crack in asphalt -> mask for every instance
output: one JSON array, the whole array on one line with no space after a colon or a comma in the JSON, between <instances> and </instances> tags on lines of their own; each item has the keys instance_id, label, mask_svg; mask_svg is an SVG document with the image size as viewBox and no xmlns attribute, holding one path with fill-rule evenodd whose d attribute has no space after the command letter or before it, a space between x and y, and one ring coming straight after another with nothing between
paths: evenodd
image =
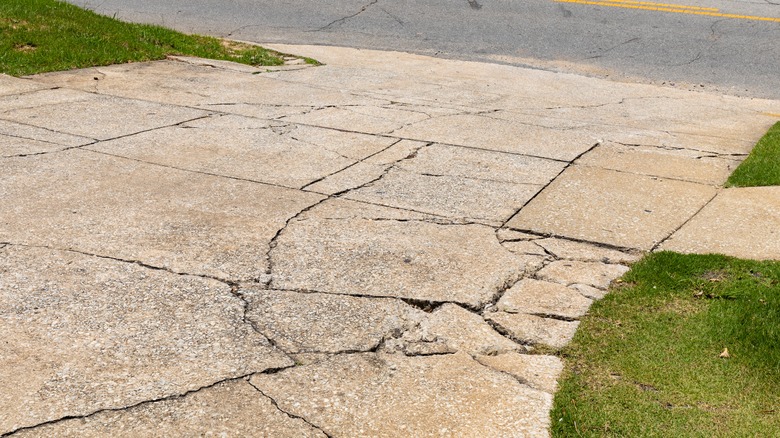
<instances>
[{"instance_id":1,"label":"crack in asphalt","mask_svg":"<svg viewBox=\"0 0 780 438\"><path fill-rule=\"evenodd\" d=\"M367 4L361 7L361 9L355 13L332 21L326 25L317 29L313 30L305 31L308 32L319 32L327 30L332 27L345 22L350 19L356 17L366 11L369 7L374 5L378 3L378 0L372 0Z\"/></svg>"}]
</instances>

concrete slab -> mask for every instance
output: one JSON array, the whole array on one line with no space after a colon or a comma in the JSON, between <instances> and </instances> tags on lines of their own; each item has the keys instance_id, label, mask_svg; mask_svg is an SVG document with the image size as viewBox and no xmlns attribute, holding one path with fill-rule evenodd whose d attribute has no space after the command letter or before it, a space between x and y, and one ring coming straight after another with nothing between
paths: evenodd
<instances>
[{"instance_id":1,"label":"concrete slab","mask_svg":"<svg viewBox=\"0 0 780 438\"><path fill-rule=\"evenodd\" d=\"M131 100L63 89L44 90L22 95L0 97L0 118L7 120L39 127L62 133L102 140L110 139L172 125L206 116L207 112L195 109L165 105L137 100Z\"/></svg>"},{"instance_id":2,"label":"concrete slab","mask_svg":"<svg viewBox=\"0 0 780 438\"><path fill-rule=\"evenodd\" d=\"M70 135L28 125L0 120L0 157L8 157L39 154L57 151L85 145L94 142L92 139Z\"/></svg>"},{"instance_id":3,"label":"concrete slab","mask_svg":"<svg viewBox=\"0 0 780 438\"><path fill-rule=\"evenodd\" d=\"M5 95L20 94L52 87L50 87L37 81L13 77L5 74L0 74L0 96Z\"/></svg>"},{"instance_id":4,"label":"concrete slab","mask_svg":"<svg viewBox=\"0 0 780 438\"><path fill-rule=\"evenodd\" d=\"M497 304L497 310L509 313L523 313L542 316L555 316L565 318L576 319L587 313L592 301L580 295L577 291L560 284L531 279L523 279L506 291Z\"/></svg>"},{"instance_id":5,"label":"concrete slab","mask_svg":"<svg viewBox=\"0 0 780 438\"><path fill-rule=\"evenodd\" d=\"M756 187L754 188L732 188L724 190L698 214L661 245L660 249L689 253L716 253L750 259L780 259L780 187Z\"/></svg>"},{"instance_id":6,"label":"concrete slab","mask_svg":"<svg viewBox=\"0 0 780 438\"><path fill-rule=\"evenodd\" d=\"M249 303L247 317L257 329L284 351L291 354L306 353L331 353L373 351L387 338L410 330L425 318L425 313L397 299L369 298L329 294L289 292L285 291L241 289L240 293Z\"/></svg>"},{"instance_id":7,"label":"concrete slab","mask_svg":"<svg viewBox=\"0 0 780 438\"><path fill-rule=\"evenodd\" d=\"M516 184L450 176L437 176L392 169L376 181L359 188L345 195L346 198L400 208L414 210L449 218L484 223L498 227L509 218L541 189L542 185Z\"/></svg>"},{"instance_id":8,"label":"concrete slab","mask_svg":"<svg viewBox=\"0 0 780 438\"><path fill-rule=\"evenodd\" d=\"M85 418L71 419L18 432L13 436L22 438L45 437L81 437L85 438L112 437L133 438L143 436L220 436L313 437L325 438L325 434L298 418L292 418L276 408L272 402L243 379L219 384L178 398L146 403L120 411L103 411Z\"/></svg>"},{"instance_id":9,"label":"concrete slab","mask_svg":"<svg viewBox=\"0 0 780 438\"><path fill-rule=\"evenodd\" d=\"M509 313L501 311L484 313L484 317L501 331L520 343L533 346L543 346L555 348L562 348L570 342L574 335L580 321L567 321L522 313Z\"/></svg>"},{"instance_id":10,"label":"concrete slab","mask_svg":"<svg viewBox=\"0 0 780 438\"><path fill-rule=\"evenodd\" d=\"M598 142L597 138L571 130L550 128L524 124L522 122L501 120L482 115L455 115L434 118L411 124L392 133L393 135L411 139L477 148L481 149L568 161L572 160L592 147Z\"/></svg>"},{"instance_id":11,"label":"concrete slab","mask_svg":"<svg viewBox=\"0 0 780 438\"><path fill-rule=\"evenodd\" d=\"M251 383L277 402L281 409L294 415L307 418L331 436L469 436L546 437L550 419L546 413L551 406L552 395L522 385L513 377L483 366L464 353L419 357L367 353L335 356L321 363L297 367L288 371L252 377Z\"/></svg>"},{"instance_id":12,"label":"concrete slab","mask_svg":"<svg viewBox=\"0 0 780 438\"><path fill-rule=\"evenodd\" d=\"M72 150L52 155L3 159L3 171L0 175L0 223L6 224L0 229L0 241L78 250L83 252L136 261L173 271L236 280L250 280L264 276L268 268L267 252L271 240L290 217L324 198L320 195L288 189L177 170L82 150Z\"/></svg>"},{"instance_id":13,"label":"concrete slab","mask_svg":"<svg viewBox=\"0 0 780 438\"><path fill-rule=\"evenodd\" d=\"M276 80L266 76L217 68L204 67L177 61L161 61L146 63L136 63L52 73L36 76L36 81L49 85L54 85L108 95L183 106L199 106L205 109L249 116L255 116L272 111L282 111L280 115L300 113L302 107L313 108L332 105L357 105L389 103L389 101L355 95L348 91Z\"/></svg>"},{"instance_id":14,"label":"concrete slab","mask_svg":"<svg viewBox=\"0 0 780 438\"><path fill-rule=\"evenodd\" d=\"M271 285L275 288L368 296L394 297L436 302L457 302L475 309L487 304L507 283L511 284L522 276L524 269L523 260L512 255L495 240L493 228L479 225L448 225L408 219L392 220L354 218L348 219L334 219L321 217L315 210L301 220L292 221L281 234L270 254L273 274Z\"/></svg>"},{"instance_id":15,"label":"concrete slab","mask_svg":"<svg viewBox=\"0 0 780 438\"><path fill-rule=\"evenodd\" d=\"M724 158L716 154L689 150L671 150L662 148L639 146L626 146L614 143L606 143L596 148L578 160L578 164L591 166L631 173L687 181L716 186L723 184L731 173L739 164L743 157L729 155Z\"/></svg>"},{"instance_id":16,"label":"concrete slab","mask_svg":"<svg viewBox=\"0 0 780 438\"><path fill-rule=\"evenodd\" d=\"M612 281L618 278L630 270L628 266L617 264L610 264L598 262L588 262L564 260L560 260L549 264L536 273L537 278L544 280L569 286L576 284L582 284L601 289L607 289Z\"/></svg>"},{"instance_id":17,"label":"concrete slab","mask_svg":"<svg viewBox=\"0 0 780 438\"><path fill-rule=\"evenodd\" d=\"M296 188L300 188L349 166L368 155L376 153L392 144L393 140L366 136L360 137L337 132L325 134L324 146L312 142L307 136L312 130L301 132L278 123L237 116L225 116L205 119L190 123L105 142L88 147L88 149L147 162L183 169Z\"/></svg>"},{"instance_id":18,"label":"concrete slab","mask_svg":"<svg viewBox=\"0 0 780 438\"><path fill-rule=\"evenodd\" d=\"M564 365L561 359L555 356L551 356L534 354L521 354L514 352L510 352L491 356L476 356L475 359L484 365L503 372L510 374L521 381L536 389L551 393L555 392L557 388L557 378L563 370Z\"/></svg>"},{"instance_id":19,"label":"concrete slab","mask_svg":"<svg viewBox=\"0 0 780 438\"><path fill-rule=\"evenodd\" d=\"M716 191L714 187L692 183L631 174L582 166L573 166L568 169L508 222L507 227L607 244L619 247L648 250L666 238L715 196Z\"/></svg>"},{"instance_id":20,"label":"concrete slab","mask_svg":"<svg viewBox=\"0 0 780 438\"><path fill-rule=\"evenodd\" d=\"M229 286L213 280L145 268L139 265L63 251L9 245L0 250L0 329L4 335L0 348L0 357L4 358L0 367L0 434L71 416L81 416L105 409L119 409L145 401L183 394L220 381L274 368L290 366L294 363L244 321L244 303L232 294Z\"/></svg>"}]
</instances>

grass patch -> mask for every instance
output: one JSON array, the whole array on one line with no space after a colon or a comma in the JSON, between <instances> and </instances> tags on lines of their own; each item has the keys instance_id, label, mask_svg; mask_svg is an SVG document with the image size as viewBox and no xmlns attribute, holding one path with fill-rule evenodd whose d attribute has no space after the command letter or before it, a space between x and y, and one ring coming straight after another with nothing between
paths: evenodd
<instances>
[{"instance_id":1,"label":"grass patch","mask_svg":"<svg viewBox=\"0 0 780 438\"><path fill-rule=\"evenodd\" d=\"M668 252L654 253L635 265L602 301L595 302L589 315L583 319L573 342L562 351L567 366L551 413L553 437L709 437L776 436L780 430L780 263L749 261L714 255L684 255ZM726 347L729 358L720 357Z\"/></svg>"},{"instance_id":2,"label":"grass patch","mask_svg":"<svg viewBox=\"0 0 780 438\"><path fill-rule=\"evenodd\" d=\"M17 76L95 66L164 59L168 55L183 55L238 62L253 65L280 65L284 62L281 54L253 45L225 41L211 37L184 34L158 26L127 23L91 12L63 2L54 0L1 0L0 5L0 72Z\"/></svg>"},{"instance_id":3,"label":"grass patch","mask_svg":"<svg viewBox=\"0 0 780 438\"><path fill-rule=\"evenodd\" d=\"M756 145L746 160L742 162L729 178L726 184L727 187L742 187L775 186L780 185L780 122L778 122L768 131Z\"/></svg>"}]
</instances>

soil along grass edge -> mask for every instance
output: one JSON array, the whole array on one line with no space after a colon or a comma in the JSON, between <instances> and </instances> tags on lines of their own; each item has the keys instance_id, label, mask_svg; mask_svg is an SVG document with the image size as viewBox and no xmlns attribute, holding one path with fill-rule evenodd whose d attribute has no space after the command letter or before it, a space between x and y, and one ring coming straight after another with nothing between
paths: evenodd
<instances>
[{"instance_id":1,"label":"soil along grass edge","mask_svg":"<svg viewBox=\"0 0 780 438\"><path fill-rule=\"evenodd\" d=\"M259 66L280 65L284 63L283 55L254 45L225 41L211 37L185 34L158 26L127 23L108 17L56 0L3 0L0 4L0 73L18 76L88 67L163 59L169 55L182 55L230 61Z\"/></svg>"},{"instance_id":2,"label":"soil along grass edge","mask_svg":"<svg viewBox=\"0 0 780 438\"><path fill-rule=\"evenodd\" d=\"M726 187L742 187L775 186L780 185L780 122L778 122L762 137L751 152L747 159L741 163L739 167L733 172L726 183Z\"/></svg>"},{"instance_id":3,"label":"soil along grass edge","mask_svg":"<svg viewBox=\"0 0 780 438\"><path fill-rule=\"evenodd\" d=\"M566 364L551 415L553 437L597 436L699 436L703 437L750 436L774 436L780 428L780 262L748 261L716 255L685 255L668 252L652 254L636 264L603 300L596 302L582 322L572 343L562 351Z\"/></svg>"}]
</instances>

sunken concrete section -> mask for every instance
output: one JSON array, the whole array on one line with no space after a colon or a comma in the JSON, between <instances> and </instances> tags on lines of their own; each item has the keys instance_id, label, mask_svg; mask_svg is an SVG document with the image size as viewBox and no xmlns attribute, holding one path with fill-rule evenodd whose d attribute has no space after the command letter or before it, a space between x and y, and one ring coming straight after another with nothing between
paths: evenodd
<instances>
[{"instance_id":1,"label":"sunken concrete section","mask_svg":"<svg viewBox=\"0 0 780 438\"><path fill-rule=\"evenodd\" d=\"M262 435L267 436L548 436L552 398L563 364L557 353L571 340L590 306L647 251L659 246L776 258L771 231L777 228L774 189L720 189L721 183L780 113L780 102L726 97L496 65L444 60L415 55L325 47L277 47L282 51L315 57L327 65L275 72L221 62L179 59L52 73L25 79L0 77L0 436Z\"/></svg>"}]
</instances>

